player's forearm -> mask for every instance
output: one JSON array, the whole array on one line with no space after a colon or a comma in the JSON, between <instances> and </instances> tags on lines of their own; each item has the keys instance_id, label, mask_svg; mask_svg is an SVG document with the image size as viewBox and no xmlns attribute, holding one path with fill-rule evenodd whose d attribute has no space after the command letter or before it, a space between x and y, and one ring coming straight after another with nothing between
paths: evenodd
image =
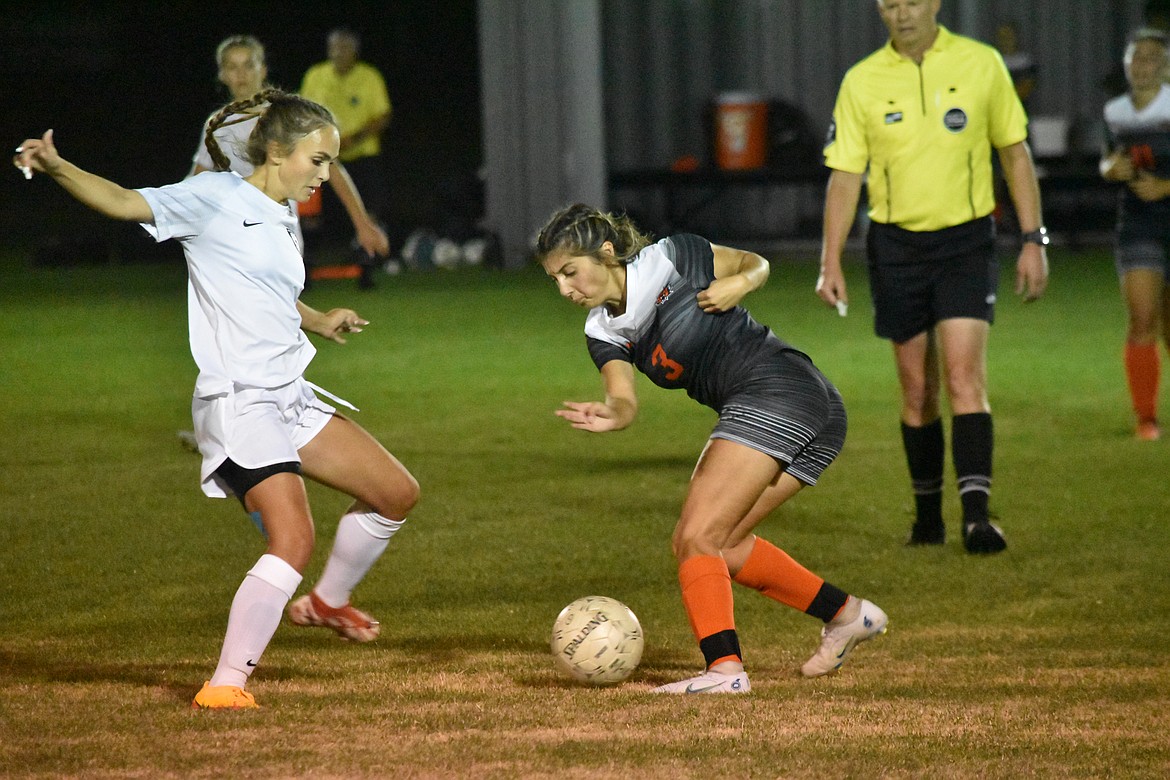
<instances>
[{"instance_id":1,"label":"player's forearm","mask_svg":"<svg viewBox=\"0 0 1170 780\"><path fill-rule=\"evenodd\" d=\"M637 415L638 406L633 365L621 360L611 360L602 367L601 373L605 390L605 405L609 409L614 430L623 429L632 424Z\"/></svg>"},{"instance_id":2,"label":"player's forearm","mask_svg":"<svg viewBox=\"0 0 1170 780\"><path fill-rule=\"evenodd\" d=\"M770 266L767 260L754 252L743 252L737 274L744 279L748 287L748 292L754 291L763 287L770 275Z\"/></svg>"},{"instance_id":3,"label":"player's forearm","mask_svg":"<svg viewBox=\"0 0 1170 780\"><path fill-rule=\"evenodd\" d=\"M637 415L637 404L635 400L625 397L607 397L606 404L612 412L612 419L614 423L614 430L620 430L629 427L634 421Z\"/></svg>"},{"instance_id":4,"label":"player's forearm","mask_svg":"<svg viewBox=\"0 0 1170 780\"><path fill-rule=\"evenodd\" d=\"M355 227L370 220L368 213L352 179L341 163L335 161L332 165L332 171L329 181L336 195L343 205Z\"/></svg>"},{"instance_id":5,"label":"player's forearm","mask_svg":"<svg viewBox=\"0 0 1170 780\"><path fill-rule=\"evenodd\" d=\"M153 222L153 213L142 195L101 177L83 170L62 158L59 165L48 174L71 195L82 204L108 217L126 221Z\"/></svg>"},{"instance_id":6,"label":"player's forearm","mask_svg":"<svg viewBox=\"0 0 1170 780\"><path fill-rule=\"evenodd\" d=\"M371 120L348 136L347 140L352 143L356 143L372 137L378 137L385 131L389 124L391 114L387 113Z\"/></svg>"},{"instance_id":7,"label":"player's forearm","mask_svg":"<svg viewBox=\"0 0 1170 780\"><path fill-rule=\"evenodd\" d=\"M305 304L298 299L296 302L296 307L301 319L301 328L308 332L317 332L323 320L324 315L319 311Z\"/></svg>"}]
</instances>

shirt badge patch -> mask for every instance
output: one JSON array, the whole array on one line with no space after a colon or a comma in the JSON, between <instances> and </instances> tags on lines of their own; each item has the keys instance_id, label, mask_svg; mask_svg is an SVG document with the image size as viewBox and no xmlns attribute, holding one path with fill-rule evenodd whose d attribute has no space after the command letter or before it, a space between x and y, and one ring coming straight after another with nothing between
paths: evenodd
<instances>
[{"instance_id":1,"label":"shirt badge patch","mask_svg":"<svg viewBox=\"0 0 1170 780\"><path fill-rule=\"evenodd\" d=\"M959 108L952 108L946 112L943 118L944 125L951 133L958 133L965 129L968 123L968 118L965 112Z\"/></svg>"},{"instance_id":2,"label":"shirt badge patch","mask_svg":"<svg viewBox=\"0 0 1170 780\"><path fill-rule=\"evenodd\" d=\"M673 291L669 285L667 285L662 288L657 297L655 302L655 306L660 306L667 302L673 293Z\"/></svg>"},{"instance_id":3,"label":"shirt badge patch","mask_svg":"<svg viewBox=\"0 0 1170 780\"><path fill-rule=\"evenodd\" d=\"M828 147L835 142L837 128L835 119L831 119L829 125L824 143L824 147Z\"/></svg>"},{"instance_id":4,"label":"shirt badge patch","mask_svg":"<svg viewBox=\"0 0 1170 780\"><path fill-rule=\"evenodd\" d=\"M886 113L884 119L886 125L894 124L903 121L903 112L899 111Z\"/></svg>"}]
</instances>

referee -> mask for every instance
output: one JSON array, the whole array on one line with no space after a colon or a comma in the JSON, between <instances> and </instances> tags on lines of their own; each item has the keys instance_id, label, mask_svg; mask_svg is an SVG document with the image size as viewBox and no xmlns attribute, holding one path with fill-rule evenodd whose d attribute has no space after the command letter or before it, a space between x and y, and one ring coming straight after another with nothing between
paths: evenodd
<instances>
[{"instance_id":1,"label":"referee","mask_svg":"<svg viewBox=\"0 0 1170 780\"><path fill-rule=\"evenodd\" d=\"M831 306L848 302L841 261L865 177L871 223L866 242L876 335L891 340L902 393L901 431L917 507L909 545L942 544L945 538L941 509L945 443L940 411L940 371L951 404L952 453L963 511L962 538L968 553L995 553L1007 548L1002 531L989 520L988 507L992 470L993 429L986 387L986 347L995 304L998 269L994 254L992 147L997 151L1022 231L1015 290L1030 302L1044 293L1048 272L1038 184L1027 141L1027 118L1000 55L991 47L948 31L936 22L941 0L877 0L878 11L890 35L889 43L848 70L841 84L825 149L826 164L831 170L826 196L818 295Z\"/></svg>"}]
</instances>

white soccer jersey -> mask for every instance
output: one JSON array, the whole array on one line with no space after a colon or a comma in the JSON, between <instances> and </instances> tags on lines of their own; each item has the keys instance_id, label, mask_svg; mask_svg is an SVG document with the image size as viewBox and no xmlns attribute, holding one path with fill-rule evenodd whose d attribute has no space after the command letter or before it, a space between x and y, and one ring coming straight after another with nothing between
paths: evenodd
<instances>
[{"instance_id":1,"label":"white soccer jersey","mask_svg":"<svg viewBox=\"0 0 1170 780\"><path fill-rule=\"evenodd\" d=\"M224 124L213 133L221 149L229 159L229 169L246 178L254 172L254 166L245 158L245 150L251 133L255 127L259 117L254 116L232 124ZM206 147L205 138L206 124L193 160L195 164L208 171L213 171L217 168ZM303 255L305 242L295 202L288 202L288 209L296 221L295 230L297 241ZM242 114L234 114L227 119L228 123L241 119Z\"/></svg>"},{"instance_id":2,"label":"white soccer jersey","mask_svg":"<svg viewBox=\"0 0 1170 780\"><path fill-rule=\"evenodd\" d=\"M611 314L606 306L599 306L590 310L586 319L585 332L587 336L623 347L638 340L647 331L656 312L656 300L667 283L679 275L668 252L673 253L673 246L668 243L670 239L664 239L644 248L626 267L626 307L623 313L616 316Z\"/></svg>"},{"instance_id":3,"label":"white soccer jersey","mask_svg":"<svg viewBox=\"0 0 1170 780\"><path fill-rule=\"evenodd\" d=\"M183 245L189 273L188 298L190 346L199 371L195 395L204 397L231 390L235 386L270 388L282 386L300 377L316 351L302 330L296 302L304 286L305 270L295 235L296 221L284 203L277 203L233 172L208 172L165 187L139 189L154 214L154 223L142 225L157 242L173 238Z\"/></svg>"},{"instance_id":4,"label":"white soccer jersey","mask_svg":"<svg viewBox=\"0 0 1170 780\"><path fill-rule=\"evenodd\" d=\"M257 122L259 117L252 117L234 124L227 124L217 129L214 135L221 149L230 160L230 170L235 171L245 178L254 171L254 167L245 157L244 151L249 137ZM212 172L216 167L206 147L206 122L193 161L197 166ZM228 118L227 123L240 119L242 115L237 114Z\"/></svg>"},{"instance_id":5,"label":"white soccer jersey","mask_svg":"<svg viewBox=\"0 0 1170 780\"><path fill-rule=\"evenodd\" d=\"M1108 101L1104 109L1104 118L1110 133L1114 138L1132 133L1170 132L1170 86L1163 84L1154 99L1139 111L1134 105L1129 94L1120 95Z\"/></svg>"},{"instance_id":6,"label":"white soccer jersey","mask_svg":"<svg viewBox=\"0 0 1170 780\"><path fill-rule=\"evenodd\" d=\"M1131 96L1127 94L1115 98L1106 103L1104 110L1110 148L1124 148L1136 166L1162 178L1170 178L1170 86L1162 85L1156 97L1139 111L1134 105ZM1165 241L1170 220L1170 198L1145 202L1127 187L1120 189L1120 209L1117 230L1123 242L1143 240Z\"/></svg>"}]
</instances>

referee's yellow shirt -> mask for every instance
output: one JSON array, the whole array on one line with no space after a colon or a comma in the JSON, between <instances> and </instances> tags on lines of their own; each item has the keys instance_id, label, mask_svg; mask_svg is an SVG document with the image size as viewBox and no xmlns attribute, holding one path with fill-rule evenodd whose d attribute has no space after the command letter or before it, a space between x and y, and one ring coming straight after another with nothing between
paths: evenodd
<instances>
[{"instance_id":1,"label":"referee's yellow shirt","mask_svg":"<svg viewBox=\"0 0 1170 780\"><path fill-rule=\"evenodd\" d=\"M1020 142L1027 138L1027 118L999 52L987 45L939 27L937 38L920 65L898 54L890 43L853 66L843 77L825 149L826 166L846 172L866 174L870 219L915 231L934 231L988 215L995 208L990 151Z\"/></svg>"},{"instance_id":2,"label":"referee's yellow shirt","mask_svg":"<svg viewBox=\"0 0 1170 780\"><path fill-rule=\"evenodd\" d=\"M304 76L300 92L305 97L329 108L337 120L342 136L357 132L372 120L391 113L391 105L383 77L374 66L359 61L344 75L338 73L331 62L325 61L311 67ZM375 133L349 146L340 156L342 163L380 154L380 136Z\"/></svg>"}]
</instances>

